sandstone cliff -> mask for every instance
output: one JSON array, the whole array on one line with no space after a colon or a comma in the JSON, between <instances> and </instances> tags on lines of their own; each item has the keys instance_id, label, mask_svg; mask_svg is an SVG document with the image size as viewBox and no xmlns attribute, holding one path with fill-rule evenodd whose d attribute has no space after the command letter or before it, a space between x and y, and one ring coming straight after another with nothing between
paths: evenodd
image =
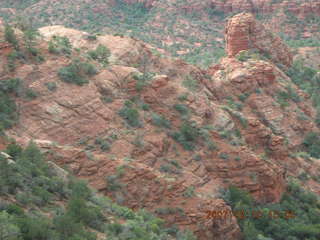
<instances>
[{"instance_id":1,"label":"sandstone cliff","mask_svg":"<svg viewBox=\"0 0 320 240\"><path fill-rule=\"evenodd\" d=\"M274 35L269 31L261 24L257 22L252 14L248 14L244 13L235 16L228 21L226 29L226 47L227 53L229 57L233 57L241 51L243 50L256 49L262 53L270 57L273 63L279 63L289 67L292 63L292 57L288 47L282 42L280 38Z\"/></svg>"}]
</instances>

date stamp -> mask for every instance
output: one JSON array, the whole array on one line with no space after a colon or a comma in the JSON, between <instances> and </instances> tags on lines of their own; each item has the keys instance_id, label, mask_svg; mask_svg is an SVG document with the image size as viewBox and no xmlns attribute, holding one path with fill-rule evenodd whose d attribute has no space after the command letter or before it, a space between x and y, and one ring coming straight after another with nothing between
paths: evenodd
<instances>
[{"instance_id":1,"label":"date stamp","mask_svg":"<svg viewBox=\"0 0 320 240\"><path fill-rule=\"evenodd\" d=\"M268 217L271 219L275 219L282 218L287 220L295 218L296 216L293 212L293 211L288 210L284 211L270 210L266 211L258 210L237 210L233 211L226 209L224 210L210 210L206 211L206 219L225 219L232 216L232 215L236 217L236 218L240 220L248 218L258 219L264 217Z\"/></svg>"}]
</instances>

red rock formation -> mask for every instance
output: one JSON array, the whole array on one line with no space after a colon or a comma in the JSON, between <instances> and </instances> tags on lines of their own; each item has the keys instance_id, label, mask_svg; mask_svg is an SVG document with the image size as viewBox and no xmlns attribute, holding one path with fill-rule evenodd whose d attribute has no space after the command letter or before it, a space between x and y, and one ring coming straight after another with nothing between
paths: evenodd
<instances>
[{"instance_id":1,"label":"red rock formation","mask_svg":"<svg viewBox=\"0 0 320 240\"><path fill-rule=\"evenodd\" d=\"M288 47L282 42L280 38L274 35L263 26L263 25L256 21L253 15L249 13L241 13L229 19L226 28L226 47L227 53L229 57L233 57L243 50L258 49L261 53L266 55L270 57L275 63L280 63L286 66L290 66L292 63L292 56Z\"/></svg>"},{"instance_id":2,"label":"red rock formation","mask_svg":"<svg viewBox=\"0 0 320 240\"><path fill-rule=\"evenodd\" d=\"M40 50L45 56L46 61L40 64L32 63L17 63L17 69L9 76L23 79L24 86L29 87L40 94L37 98L29 101L22 98L18 99L20 120L16 126L7 132L8 136L25 143L32 139L44 149L55 150L46 152L59 165L66 165L77 176L88 180L90 184L101 192L134 209L143 207L156 213L158 208L180 208L185 215L178 213L158 214L169 223L193 230L201 239L235 240L240 238L240 230L233 215L225 220L205 220L205 211L229 208L221 198L219 188L226 188L230 185L235 185L250 192L260 202L276 202L280 200L285 188L284 168L287 164L291 175L298 175L301 167L312 176L317 172L303 159L292 158L289 154L301 144L305 133L316 128L314 123L315 113L309 98L298 103L291 101L286 111L275 101L277 92L282 91L291 81L272 61L290 65L291 57L285 45L254 20L251 14L240 14L229 20L226 33L228 57L208 71L204 71L181 60L172 60L155 56L148 46L131 38L111 36L100 36L93 42L84 38L85 33L57 26L40 29L40 32L47 41L54 35L68 36L72 44L84 53L102 43L111 50L110 65L106 68L101 68L99 73L90 79L89 83L82 86L62 82L56 73L70 62L69 58L47 53L47 43L42 43ZM183 122L181 115L172 107L181 101L188 107L190 113L188 117L197 124L203 135L194 142L195 148L193 152L187 151L169 135L178 130ZM143 128L128 128L124 119L118 113L128 98L134 100L134 106L138 111ZM248 50L254 47L270 55L271 61L252 59L243 62L234 57L242 50ZM139 93L136 88L137 80L131 75L146 71L159 73ZM123 184L123 191L116 192L108 190L106 177L121 172L122 168L126 169L117 180ZM165 129L152 124L152 113L160 114L171 122L171 129ZM235 102L242 94L247 96L241 103L241 109L235 109L229 106L225 99L232 96ZM107 140L110 148L108 153L102 152L101 147L96 143L98 138ZM197 89L190 91L184 82L188 78L199 82ZM56 91L49 91L46 86L48 82L55 82L57 87ZM302 124L298 118L299 111L304 112L308 118ZM189 187L194 187L194 194L188 198L183 195ZM173 173L163 171L163 165L172 164ZM4 65L6 56L0 55L0 63ZM207 146L208 142L214 143L217 147L213 149ZM105 96L112 98L110 103L102 101ZM141 103L149 107L149 111L144 110ZM8 77L5 71L3 79ZM137 139L143 143L137 144ZM270 151L266 157L266 150Z\"/></svg>"}]
</instances>

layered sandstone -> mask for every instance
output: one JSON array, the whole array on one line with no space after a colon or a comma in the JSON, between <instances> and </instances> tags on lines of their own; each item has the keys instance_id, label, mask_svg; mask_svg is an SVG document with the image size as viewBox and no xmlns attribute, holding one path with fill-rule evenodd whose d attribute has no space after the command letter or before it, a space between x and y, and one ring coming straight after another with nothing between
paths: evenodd
<instances>
[{"instance_id":1,"label":"layered sandstone","mask_svg":"<svg viewBox=\"0 0 320 240\"><path fill-rule=\"evenodd\" d=\"M292 63L292 56L289 49L282 41L279 37L274 35L255 19L253 15L249 13L241 13L229 19L226 28L226 47L227 53L229 57L233 57L243 50L257 49L263 54L271 58L274 63L279 63L289 67Z\"/></svg>"},{"instance_id":2,"label":"layered sandstone","mask_svg":"<svg viewBox=\"0 0 320 240\"><path fill-rule=\"evenodd\" d=\"M178 60L156 57L149 46L132 38L106 35L97 37L94 41L86 39L87 33L58 26L53 26L40 29L44 41L38 47L47 60L40 64L30 62L17 64L15 72L10 75L3 71L4 78L20 77L25 85L40 94L36 99L30 100L19 98L20 120L14 128L7 131L8 135L24 145L33 139L44 150L51 160L61 166L67 166L76 176L88 180L93 187L117 201L134 209L146 208L164 218L169 225L176 224L181 227L193 230L201 240L214 239L239 239L241 234L235 218L209 220L205 218L207 210L231 209L222 199L221 190L233 185L246 190L260 203L277 203L285 190L286 173L295 176L299 175L302 168L312 176L317 173L310 163L289 155L300 146L306 133L317 128L314 123L315 111L308 96L299 90L275 63L290 65L291 57L287 47L252 18L252 14L240 14L229 20L226 33L228 57L207 71ZM88 84L79 86L63 82L58 78L57 71L71 62L69 58L47 53L47 43L53 35L67 36L73 45L83 54L101 44L111 49L110 64L106 69L95 62L100 72L89 80ZM194 151L188 151L172 138L172 133L178 131L185 119L173 108L174 104L184 104L188 109L188 118L197 126L201 136L195 142ZM130 98L134 102L143 127L138 128L129 127L118 112ZM303 101L297 102L291 101L286 110L276 101L277 92L285 90L290 84ZM269 60L248 59L240 62L236 57L240 51L255 48L270 56ZM137 80L134 75L152 71L155 76L144 87L142 92L136 89ZM169 129L154 126L152 117L154 113L164 117L171 122ZM116 176L121 187L117 192L107 188L111 182L109 176ZM230 97L237 102L240 95L248 96L241 103L241 109L230 105ZM97 139L107 140L110 149L104 153L97 143ZM196 89L190 90L186 84L186 79L197 83ZM50 82L56 82L57 90L52 92L45 86ZM186 197L186 190L195 189L192 195ZM306 114L307 120L298 119L301 113ZM4 65L7 52L0 56ZM176 209L170 212L162 212L158 209ZM143 109L140 104L148 104L148 109ZM208 148L208 142L215 144L212 148ZM106 96L112 101L102 101ZM6 51L11 51L10 45Z\"/></svg>"}]
</instances>

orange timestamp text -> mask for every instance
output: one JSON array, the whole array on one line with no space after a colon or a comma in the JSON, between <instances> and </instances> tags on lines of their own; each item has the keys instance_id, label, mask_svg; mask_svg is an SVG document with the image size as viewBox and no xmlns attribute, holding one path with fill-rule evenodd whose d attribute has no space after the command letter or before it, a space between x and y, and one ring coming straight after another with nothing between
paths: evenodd
<instances>
[{"instance_id":1,"label":"orange timestamp text","mask_svg":"<svg viewBox=\"0 0 320 240\"><path fill-rule=\"evenodd\" d=\"M206 218L209 219L220 219L227 218L233 216L234 216L238 219L252 218L257 219L264 217L268 217L272 219L276 219L281 218L286 219L288 220L296 217L296 216L292 211L288 210L283 211L271 210L266 211L258 210L236 210L232 211L228 209L224 209L226 210L210 210L206 211Z\"/></svg>"}]
</instances>

